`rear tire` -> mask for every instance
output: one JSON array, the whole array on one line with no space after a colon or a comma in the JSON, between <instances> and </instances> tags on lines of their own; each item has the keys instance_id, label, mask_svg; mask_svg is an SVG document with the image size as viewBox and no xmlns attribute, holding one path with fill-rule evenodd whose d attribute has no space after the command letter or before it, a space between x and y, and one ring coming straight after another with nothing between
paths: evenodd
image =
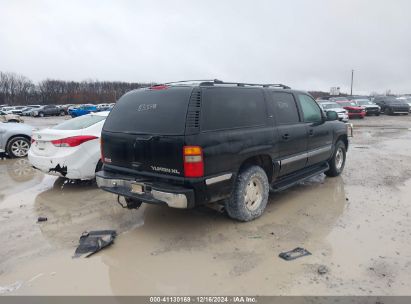
<instances>
[{"instance_id":1,"label":"rear tire","mask_svg":"<svg viewBox=\"0 0 411 304\"><path fill-rule=\"evenodd\" d=\"M388 108L386 108L384 112L384 114L388 115L392 115L392 111Z\"/></svg>"},{"instance_id":2,"label":"rear tire","mask_svg":"<svg viewBox=\"0 0 411 304\"><path fill-rule=\"evenodd\" d=\"M237 177L233 192L230 198L225 201L225 208L229 216L234 219L245 222L253 220L261 216L265 209L267 204L269 193L269 185L267 176L264 170L258 166L251 166L241 171Z\"/></svg>"},{"instance_id":3,"label":"rear tire","mask_svg":"<svg viewBox=\"0 0 411 304\"><path fill-rule=\"evenodd\" d=\"M336 144L334 152L332 157L328 162L330 169L324 173L330 177L334 177L339 176L342 172L344 168L346 159L346 147L343 141L338 141Z\"/></svg>"},{"instance_id":4,"label":"rear tire","mask_svg":"<svg viewBox=\"0 0 411 304\"><path fill-rule=\"evenodd\" d=\"M61 111L60 114L60 116L65 116L65 112L63 111Z\"/></svg>"},{"instance_id":5,"label":"rear tire","mask_svg":"<svg viewBox=\"0 0 411 304\"><path fill-rule=\"evenodd\" d=\"M377 113L374 115L379 116L380 116L380 113Z\"/></svg>"},{"instance_id":6,"label":"rear tire","mask_svg":"<svg viewBox=\"0 0 411 304\"><path fill-rule=\"evenodd\" d=\"M14 158L19 158L27 156L28 152L30 148L30 140L24 137L22 137L18 136L18 137L11 138L7 144L6 150L9 157Z\"/></svg>"}]
</instances>

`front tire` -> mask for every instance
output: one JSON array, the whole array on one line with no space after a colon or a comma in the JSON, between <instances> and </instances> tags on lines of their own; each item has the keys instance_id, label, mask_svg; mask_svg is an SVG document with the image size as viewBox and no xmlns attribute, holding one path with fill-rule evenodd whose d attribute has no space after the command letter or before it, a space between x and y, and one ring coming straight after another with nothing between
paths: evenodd
<instances>
[{"instance_id":1,"label":"front tire","mask_svg":"<svg viewBox=\"0 0 411 304\"><path fill-rule=\"evenodd\" d=\"M245 222L253 220L261 216L265 209L267 204L269 193L269 185L267 176L264 170L258 166L251 166L241 171L237 177L232 195L225 203L225 208L229 216L234 219Z\"/></svg>"},{"instance_id":2,"label":"front tire","mask_svg":"<svg viewBox=\"0 0 411 304\"><path fill-rule=\"evenodd\" d=\"M332 157L328 162L330 169L324 173L330 177L334 177L339 176L342 172L344 168L346 159L346 147L343 141L338 141L336 144L334 152Z\"/></svg>"},{"instance_id":3,"label":"front tire","mask_svg":"<svg viewBox=\"0 0 411 304\"><path fill-rule=\"evenodd\" d=\"M40 117L44 117L45 116L43 112L41 112L37 115Z\"/></svg>"},{"instance_id":4,"label":"front tire","mask_svg":"<svg viewBox=\"0 0 411 304\"><path fill-rule=\"evenodd\" d=\"M13 158L19 158L27 156L28 152L30 148L30 140L24 137L15 137L8 141L8 143L6 149L8 155Z\"/></svg>"}]
</instances>

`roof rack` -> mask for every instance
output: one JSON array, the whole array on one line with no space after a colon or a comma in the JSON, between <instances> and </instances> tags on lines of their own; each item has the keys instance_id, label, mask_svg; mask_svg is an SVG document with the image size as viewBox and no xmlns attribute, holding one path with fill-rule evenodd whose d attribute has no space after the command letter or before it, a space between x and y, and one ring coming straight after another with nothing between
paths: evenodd
<instances>
[{"instance_id":1,"label":"roof rack","mask_svg":"<svg viewBox=\"0 0 411 304\"><path fill-rule=\"evenodd\" d=\"M261 84L249 83L229 82L225 82L221 80L215 79L211 80L190 80L171 82L165 83L161 85L172 85L177 84L192 83L196 83L201 86L205 86L226 85L232 85L240 87L253 86L257 86L267 88L272 87L274 88L291 89L289 86L282 84Z\"/></svg>"},{"instance_id":2,"label":"roof rack","mask_svg":"<svg viewBox=\"0 0 411 304\"><path fill-rule=\"evenodd\" d=\"M252 86L269 87L276 87L286 89L291 89L290 87L282 84L264 84L248 83L230 82L226 82L216 79L212 82L214 83L203 83L200 85L233 85L241 87Z\"/></svg>"}]
</instances>

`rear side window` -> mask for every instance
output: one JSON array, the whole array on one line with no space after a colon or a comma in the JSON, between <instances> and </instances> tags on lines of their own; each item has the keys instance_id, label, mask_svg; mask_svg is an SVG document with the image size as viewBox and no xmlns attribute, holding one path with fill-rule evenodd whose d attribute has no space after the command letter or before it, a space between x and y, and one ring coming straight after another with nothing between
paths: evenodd
<instances>
[{"instance_id":1,"label":"rear side window","mask_svg":"<svg viewBox=\"0 0 411 304\"><path fill-rule=\"evenodd\" d=\"M294 124L299 122L300 120L297 106L293 96L291 93L279 92L272 92L272 96L273 106L275 117L278 124Z\"/></svg>"},{"instance_id":2,"label":"rear side window","mask_svg":"<svg viewBox=\"0 0 411 304\"><path fill-rule=\"evenodd\" d=\"M188 87L170 87L161 90L141 89L131 92L121 97L109 115L103 128L104 130L114 132L121 132L137 134L184 135L187 110L192 88Z\"/></svg>"},{"instance_id":3,"label":"rear side window","mask_svg":"<svg viewBox=\"0 0 411 304\"><path fill-rule=\"evenodd\" d=\"M106 116L94 115L85 115L75 118L71 119L55 126L51 129L62 130L78 130L87 128L97 123L106 119Z\"/></svg>"},{"instance_id":4,"label":"rear side window","mask_svg":"<svg viewBox=\"0 0 411 304\"><path fill-rule=\"evenodd\" d=\"M265 102L263 93L261 89L223 88L210 88L208 89L204 89L201 113L202 121L202 130L206 131L211 130L216 130L227 129L265 125L267 116Z\"/></svg>"}]
</instances>

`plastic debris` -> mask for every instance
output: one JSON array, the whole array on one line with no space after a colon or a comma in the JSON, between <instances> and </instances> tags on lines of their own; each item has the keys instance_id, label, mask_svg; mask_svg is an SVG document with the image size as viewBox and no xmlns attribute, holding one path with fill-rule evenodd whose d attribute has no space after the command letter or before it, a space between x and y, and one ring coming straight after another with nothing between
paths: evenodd
<instances>
[{"instance_id":1,"label":"plastic debris","mask_svg":"<svg viewBox=\"0 0 411 304\"><path fill-rule=\"evenodd\" d=\"M305 249L300 247L299 247L287 252L283 252L279 254L279 257L287 261L293 260L304 256L311 255L311 253Z\"/></svg>"},{"instance_id":2,"label":"plastic debris","mask_svg":"<svg viewBox=\"0 0 411 304\"><path fill-rule=\"evenodd\" d=\"M89 257L95 253L112 244L114 240L117 235L115 230L103 230L101 231L96 231L84 232L80 238L79 242L79 246L77 247L73 258L76 258L85 255L85 257Z\"/></svg>"},{"instance_id":3,"label":"plastic debris","mask_svg":"<svg viewBox=\"0 0 411 304\"><path fill-rule=\"evenodd\" d=\"M321 275L328 273L329 270L328 269L325 265L320 265L317 270L317 272Z\"/></svg>"}]
</instances>

